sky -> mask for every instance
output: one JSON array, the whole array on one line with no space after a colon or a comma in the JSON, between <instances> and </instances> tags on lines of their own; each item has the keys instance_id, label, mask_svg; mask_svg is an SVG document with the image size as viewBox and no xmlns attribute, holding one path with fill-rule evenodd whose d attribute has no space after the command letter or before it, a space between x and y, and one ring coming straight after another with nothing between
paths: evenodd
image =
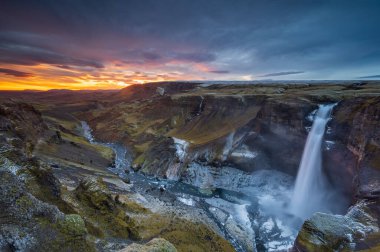
<instances>
[{"instance_id":1,"label":"sky","mask_svg":"<svg viewBox=\"0 0 380 252\"><path fill-rule=\"evenodd\" d=\"M157 81L192 80L309 80L380 79L380 1L374 0L351 1L267 0L263 1L245 0L112 0L108 1L90 0L0 0L0 89L118 89L128 85Z\"/></svg>"}]
</instances>

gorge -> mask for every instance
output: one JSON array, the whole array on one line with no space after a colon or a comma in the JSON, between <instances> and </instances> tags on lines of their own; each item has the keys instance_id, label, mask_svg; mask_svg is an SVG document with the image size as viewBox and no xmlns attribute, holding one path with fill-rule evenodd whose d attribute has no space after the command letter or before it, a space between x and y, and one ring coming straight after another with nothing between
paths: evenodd
<instances>
[{"instance_id":1,"label":"gorge","mask_svg":"<svg viewBox=\"0 0 380 252\"><path fill-rule=\"evenodd\" d=\"M266 83L244 84L235 83L213 84L197 82L162 82L131 86L119 91L90 91L0 92L1 160L1 184L0 249L6 251L24 251L48 248L55 252L64 247L68 251L132 251L137 248L142 252L150 246L161 246L162 251L374 251L380 247L379 219L380 139L378 128L380 113L380 87L377 81L358 84L354 82L328 83Z\"/></svg>"}]
</instances>

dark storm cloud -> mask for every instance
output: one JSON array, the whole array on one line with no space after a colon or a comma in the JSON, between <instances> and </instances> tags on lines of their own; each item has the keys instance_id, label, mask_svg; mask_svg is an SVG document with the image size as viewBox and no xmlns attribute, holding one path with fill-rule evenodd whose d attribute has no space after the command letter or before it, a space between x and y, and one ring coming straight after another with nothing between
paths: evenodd
<instances>
[{"instance_id":1,"label":"dark storm cloud","mask_svg":"<svg viewBox=\"0 0 380 252\"><path fill-rule=\"evenodd\" d=\"M43 64L62 65L87 66L97 68L101 68L104 66L99 62L88 59L82 58L78 58L73 55L63 53L59 52L58 48L54 49L55 45L45 45L43 44L39 45L33 40L24 40L28 38L28 34L23 35L18 33L18 36L10 36L12 34L0 33L0 63L7 63L23 65L35 65L43 63ZM7 34L10 37L6 37Z\"/></svg>"},{"instance_id":2,"label":"dark storm cloud","mask_svg":"<svg viewBox=\"0 0 380 252\"><path fill-rule=\"evenodd\" d=\"M304 71L289 71L285 72L281 72L271 73L259 76L260 77L269 77L280 76L291 75L304 73Z\"/></svg>"},{"instance_id":3,"label":"dark storm cloud","mask_svg":"<svg viewBox=\"0 0 380 252\"><path fill-rule=\"evenodd\" d=\"M8 69L2 68L0 68L0 69L0 74L4 74L16 77L31 77L32 75L32 74L24 72Z\"/></svg>"},{"instance_id":4,"label":"dark storm cloud","mask_svg":"<svg viewBox=\"0 0 380 252\"><path fill-rule=\"evenodd\" d=\"M293 0L273 1L173 0L138 0L120 1L78 0L56 1L40 0L10 1L4 0L0 12L0 29L3 35L0 39L0 63L35 64L41 63L71 66L87 66L98 68L113 60L139 65L149 63L159 64L175 60L184 62L209 64L212 69L219 69L219 64L228 69L231 73L245 75L266 72L280 73L284 67L305 72L302 78L353 78L350 71L360 67L363 76L369 73L366 69L380 64L380 34L377 27L380 23L380 2L375 0L359 1L313 1ZM15 48L6 43L12 37ZM30 34L27 36L11 36L8 34Z\"/></svg>"}]
</instances>

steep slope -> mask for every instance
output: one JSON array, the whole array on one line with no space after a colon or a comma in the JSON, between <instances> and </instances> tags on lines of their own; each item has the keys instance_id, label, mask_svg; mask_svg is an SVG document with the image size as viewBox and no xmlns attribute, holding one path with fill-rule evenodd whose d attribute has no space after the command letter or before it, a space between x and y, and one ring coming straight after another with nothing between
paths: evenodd
<instances>
[{"instance_id":1,"label":"steep slope","mask_svg":"<svg viewBox=\"0 0 380 252\"><path fill-rule=\"evenodd\" d=\"M78 134L78 122L67 116L54 117L42 114L31 105L12 101L0 102L0 144L0 182L0 251L38 251L42 250L57 251L100 251L117 250L123 248L132 241L146 242L155 237L167 238L181 252L190 247L197 251L233 251L233 247L215 231L200 221L186 219L178 214L152 211L141 203L141 196L130 190L130 186L106 169L114 159L113 153L103 146L91 144Z\"/></svg>"}]
</instances>

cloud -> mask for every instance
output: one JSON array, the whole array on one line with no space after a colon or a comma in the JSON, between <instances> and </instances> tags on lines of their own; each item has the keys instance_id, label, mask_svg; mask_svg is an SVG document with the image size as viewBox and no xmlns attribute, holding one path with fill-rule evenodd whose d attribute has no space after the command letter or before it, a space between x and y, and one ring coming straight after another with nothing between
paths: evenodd
<instances>
[{"instance_id":1,"label":"cloud","mask_svg":"<svg viewBox=\"0 0 380 252\"><path fill-rule=\"evenodd\" d=\"M68 70L72 69L73 68L67 65L57 65L57 67Z\"/></svg>"},{"instance_id":2,"label":"cloud","mask_svg":"<svg viewBox=\"0 0 380 252\"><path fill-rule=\"evenodd\" d=\"M149 52L145 52L141 54L144 56L142 57L148 60L154 61L158 60L162 58L162 56L157 53Z\"/></svg>"},{"instance_id":3,"label":"cloud","mask_svg":"<svg viewBox=\"0 0 380 252\"><path fill-rule=\"evenodd\" d=\"M132 71L168 73L179 72L178 78L190 76L195 79L217 79L221 73L226 80L248 75L257 76L261 73L272 73L260 77L282 76L292 78L328 79L332 78L345 79L363 75L380 65L380 35L378 31L380 2L375 0L361 1L305 1L299 0L263 1L195 0L191 1L155 0L104 1L96 0L66 1L19 1L3 0L0 12L0 62L5 68L8 64L28 66L34 66L42 64L56 66L69 71L88 69L95 72L110 71ZM279 72L284 66L288 69L296 69L301 73ZM217 69L210 72L206 69Z\"/></svg>"},{"instance_id":4,"label":"cloud","mask_svg":"<svg viewBox=\"0 0 380 252\"><path fill-rule=\"evenodd\" d=\"M65 55L65 54L40 47L34 47L26 44L6 43L0 41L0 63L8 64L29 65L48 64L60 66L64 65L67 66L84 66L96 68L102 68L104 67L102 63L89 59L79 58L69 55Z\"/></svg>"},{"instance_id":5,"label":"cloud","mask_svg":"<svg viewBox=\"0 0 380 252\"><path fill-rule=\"evenodd\" d=\"M210 53L203 53L194 52L190 53L176 53L171 57L174 59L187 62L201 63L214 61L216 58L216 56L214 54Z\"/></svg>"},{"instance_id":6,"label":"cloud","mask_svg":"<svg viewBox=\"0 0 380 252\"><path fill-rule=\"evenodd\" d=\"M226 74L231 73L227 70L211 70L207 72L218 74Z\"/></svg>"},{"instance_id":7,"label":"cloud","mask_svg":"<svg viewBox=\"0 0 380 252\"><path fill-rule=\"evenodd\" d=\"M369 76L364 76L358 78L365 79L380 79L380 75L371 75Z\"/></svg>"},{"instance_id":8,"label":"cloud","mask_svg":"<svg viewBox=\"0 0 380 252\"><path fill-rule=\"evenodd\" d=\"M303 71L286 71L284 72L279 72L271 73L259 76L260 77L267 77L282 76L290 75L299 74L306 73Z\"/></svg>"},{"instance_id":9,"label":"cloud","mask_svg":"<svg viewBox=\"0 0 380 252\"><path fill-rule=\"evenodd\" d=\"M2 73L6 75L17 77L31 77L34 76L30 73L23 72L9 69L4 68L0 68L0 73Z\"/></svg>"}]
</instances>

